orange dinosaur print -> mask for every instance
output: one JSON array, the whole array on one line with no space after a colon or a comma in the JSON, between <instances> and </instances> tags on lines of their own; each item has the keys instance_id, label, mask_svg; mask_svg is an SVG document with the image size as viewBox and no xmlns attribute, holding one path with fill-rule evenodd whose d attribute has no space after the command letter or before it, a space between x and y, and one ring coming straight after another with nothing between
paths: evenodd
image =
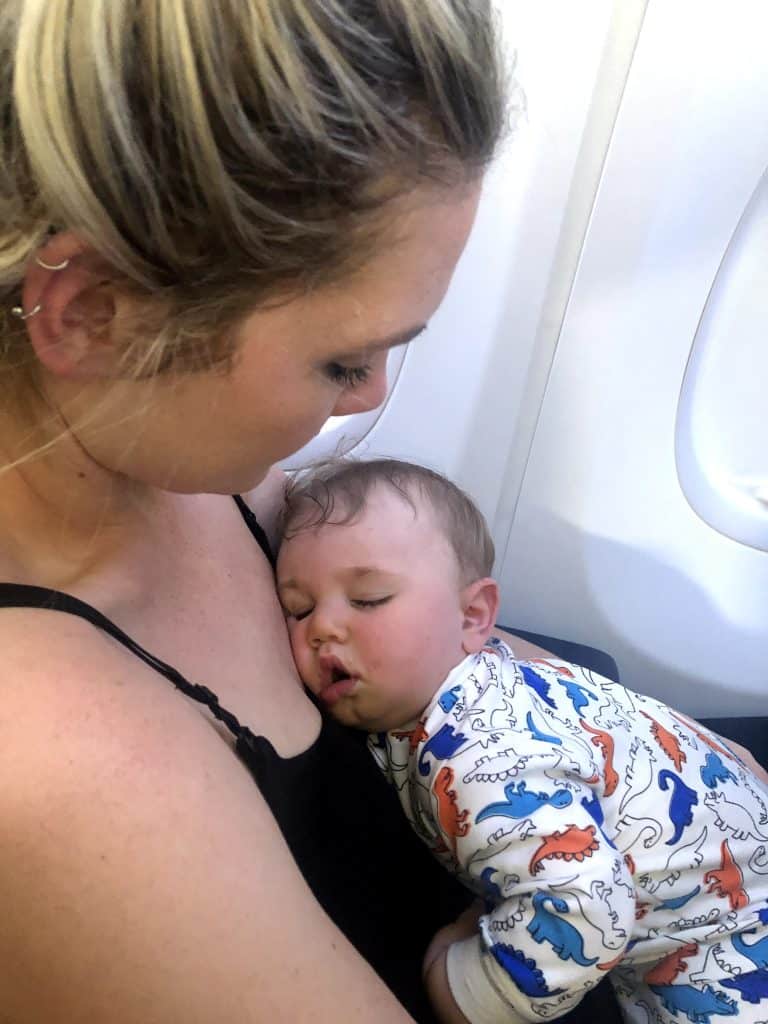
<instances>
[{"instance_id":1,"label":"orange dinosaur print","mask_svg":"<svg viewBox=\"0 0 768 1024\"><path fill-rule=\"evenodd\" d=\"M688 728L704 743L717 753L722 754L734 761L734 755L729 751L718 743L711 737L700 731L696 723L675 712L671 712L672 716Z\"/></svg>"},{"instance_id":2,"label":"orange dinosaur print","mask_svg":"<svg viewBox=\"0 0 768 1024\"><path fill-rule=\"evenodd\" d=\"M625 854L623 859L626 866L631 875L634 876L636 872L636 868L634 860L630 853Z\"/></svg>"},{"instance_id":3,"label":"orange dinosaur print","mask_svg":"<svg viewBox=\"0 0 768 1024\"><path fill-rule=\"evenodd\" d=\"M581 719L580 724L585 730L593 734L591 742L595 746L600 748L604 758L604 777L605 783L604 796L608 797L612 795L618 785L619 777L613 766L614 742L610 734L602 730L592 728L587 722Z\"/></svg>"},{"instance_id":4,"label":"orange dinosaur print","mask_svg":"<svg viewBox=\"0 0 768 1024\"><path fill-rule=\"evenodd\" d=\"M595 839L596 827L592 825L580 828L572 824L562 831L557 831L545 837L531 859L529 866L529 872L533 875L544 868L541 862L547 859L561 859L567 861L575 860L581 862L599 848L599 842Z\"/></svg>"},{"instance_id":5,"label":"orange dinosaur print","mask_svg":"<svg viewBox=\"0 0 768 1024\"><path fill-rule=\"evenodd\" d=\"M529 659L530 664L534 665L538 664L555 670L557 674L566 678L575 679L573 672L570 669L563 665L554 664L553 662L545 659Z\"/></svg>"},{"instance_id":6,"label":"orange dinosaur print","mask_svg":"<svg viewBox=\"0 0 768 1024\"><path fill-rule=\"evenodd\" d=\"M455 777L453 769L448 766L443 766L438 772L435 780L434 791L437 800L438 812L438 819L443 832L452 839L452 850L455 857L456 851L456 839L467 835L471 827L467 820L470 813L467 809L459 811L457 803L457 795L455 790L451 788Z\"/></svg>"},{"instance_id":7,"label":"orange dinosaur print","mask_svg":"<svg viewBox=\"0 0 768 1024\"><path fill-rule=\"evenodd\" d=\"M409 739L409 753L414 753L421 742L430 739L426 731L422 722L420 722L413 730L405 731L394 731L392 734L395 739Z\"/></svg>"},{"instance_id":8,"label":"orange dinosaur print","mask_svg":"<svg viewBox=\"0 0 768 1024\"><path fill-rule=\"evenodd\" d=\"M598 970L605 971L610 971L620 963L621 963L625 956L625 952L623 952L613 960L605 963L598 963L597 966Z\"/></svg>"},{"instance_id":9,"label":"orange dinosaur print","mask_svg":"<svg viewBox=\"0 0 768 1024\"><path fill-rule=\"evenodd\" d=\"M721 868L717 870L709 870L704 876L704 884L708 885L707 893L714 893L720 898L728 898L731 911L735 911L745 908L749 902L748 896L743 887L743 872L732 856L727 838L721 844Z\"/></svg>"},{"instance_id":10,"label":"orange dinosaur print","mask_svg":"<svg viewBox=\"0 0 768 1024\"><path fill-rule=\"evenodd\" d=\"M640 920L645 917L648 912L650 908L650 903L644 902L638 902L635 907L635 920Z\"/></svg>"},{"instance_id":11,"label":"orange dinosaur print","mask_svg":"<svg viewBox=\"0 0 768 1024\"><path fill-rule=\"evenodd\" d=\"M666 956L644 975L645 983L651 985L671 985L678 975L687 969L688 965L685 958L694 956L698 951L698 945L694 943L687 943Z\"/></svg>"},{"instance_id":12,"label":"orange dinosaur print","mask_svg":"<svg viewBox=\"0 0 768 1024\"><path fill-rule=\"evenodd\" d=\"M651 722L651 732L658 745L664 753L673 763L678 772L682 770L682 765L687 759L686 754L681 748L677 737L644 711L640 713Z\"/></svg>"}]
</instances>

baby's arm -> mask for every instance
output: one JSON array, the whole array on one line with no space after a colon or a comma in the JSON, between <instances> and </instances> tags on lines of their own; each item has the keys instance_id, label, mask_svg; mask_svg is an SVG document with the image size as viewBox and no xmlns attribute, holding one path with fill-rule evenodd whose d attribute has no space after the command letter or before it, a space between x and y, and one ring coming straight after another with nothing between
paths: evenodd
<instances>
[{"instance_id":1,"label":"baby's arm","mask_svg":"<svg viewBox=\"0 0 768 1024\"><path fill-rule=\"evenodd\" d=\"M455 842L456 860L466 872L484 883L496 909L480 918L479 932L454 942L427 967L427 983L437 1011L447 1024L465 1019L475 1024L501 1024L558 1016L578 1003L588 989L594 987L621 956L629 940L635 912L634 889L625 863L598 826L594 788L559 768L568 758L557 753L534 757L515 778L478 787L462 786L462 767L454 763L454 785L457 809L467 811L468 832L463 837L442 833L450 849ZM452 998L448 1003L441 988L447 980ZM460 1009L462 1016L450 1015Z\"/></svg>"}]
</instances>

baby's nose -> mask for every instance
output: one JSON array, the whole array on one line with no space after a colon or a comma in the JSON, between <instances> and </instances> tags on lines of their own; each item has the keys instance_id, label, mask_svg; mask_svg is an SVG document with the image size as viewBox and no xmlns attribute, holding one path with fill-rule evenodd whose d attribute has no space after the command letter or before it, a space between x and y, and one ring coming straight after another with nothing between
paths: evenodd
<instances>
[{"instance_id":1,"label":"baby's nose","mask_svg":"<svg viewBox=\"0 0 768 1024\"><path fill-rule=\"evenodd\" d=\"M309 640L312 645L319 648L323 644L334 640L338 642L343 641L346 637L346 627L343 620L343 616L338 611L334 612L330 610L316 609L312 615L309 630Z\"/></svg>"}]
</instances>

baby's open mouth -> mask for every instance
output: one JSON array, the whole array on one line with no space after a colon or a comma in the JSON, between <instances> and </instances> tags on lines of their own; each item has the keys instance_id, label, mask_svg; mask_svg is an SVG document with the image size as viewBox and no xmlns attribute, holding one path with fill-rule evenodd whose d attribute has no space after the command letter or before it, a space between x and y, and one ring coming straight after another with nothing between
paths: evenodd
<instances>
[{"instance_id":1,"label":"baby's open mouth","mask_svg":"<svg viewBox=\"0 0 768 1024\"><path fill-rule=\"evenodd\" d=\"M321 656L319 660L321 670L320 687L318 695L323 702L329 705L334 703L351 692L357 686L358 678L352 674L340 659L335 656Z\"/></svg>"}]
</instances>

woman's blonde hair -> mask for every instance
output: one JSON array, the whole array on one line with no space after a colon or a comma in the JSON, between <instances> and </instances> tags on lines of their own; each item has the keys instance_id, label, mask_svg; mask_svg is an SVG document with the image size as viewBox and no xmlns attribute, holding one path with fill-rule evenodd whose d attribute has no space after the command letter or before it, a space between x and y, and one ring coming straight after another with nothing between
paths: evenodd
<instances>
[{"instance_id":1,"label":"woman's blonde hair","mask_svg":"<svg viewBox=\"0 0 768 1024\"><path fill-rule=\"evenodd\" d=\"M426 180L450 185L475 175L490 160L505 123L505 92L489 0L0 0L0 103L2 107L0 203L0 370L21 362L27 343L19 324L10 317L29 260L51 231L75 230L107 261L118 284L147 301L140 342L131 356L131 374L153 374L173 365L188 368L228 357L227 327L269 297L303 291L341 276L365 260L377 209Z\"/></svg>"}]
</instances>

